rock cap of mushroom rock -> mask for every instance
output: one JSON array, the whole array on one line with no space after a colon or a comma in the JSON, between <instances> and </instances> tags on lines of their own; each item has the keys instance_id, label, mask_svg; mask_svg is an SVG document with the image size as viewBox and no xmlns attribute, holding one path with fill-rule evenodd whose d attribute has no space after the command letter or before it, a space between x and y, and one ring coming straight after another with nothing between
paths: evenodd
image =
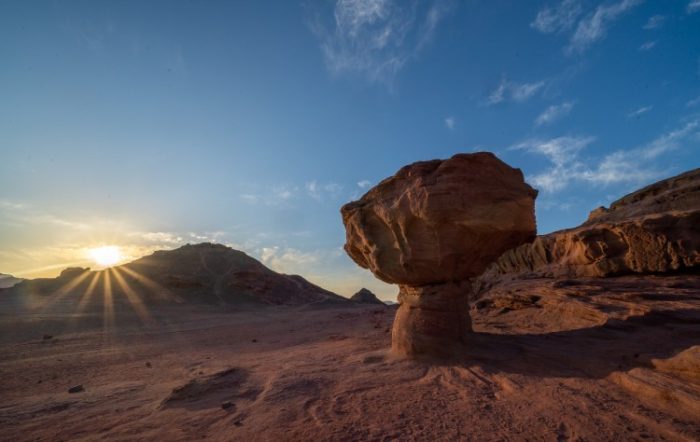
<instances>
[{"instance_id":1,"label":"rock cap of mushroom rock","mask_svg":"<svg viewBox=\"0 0 700 442\"><path fill-rule=\"evenodd\" d=\"M384 180L370 190L359 200L343 205L341 212L346 231L345 250L357 264L372 271L378 278L386 282L415 286L461 281L481 274L489 264L507 250L533 240L536 233L534 202L538 192L525 183L521 170L509 166L488 151L469 154L458 154L449 159L417 162L401 168L395 175Z\"/></svg>"}]
</instances>

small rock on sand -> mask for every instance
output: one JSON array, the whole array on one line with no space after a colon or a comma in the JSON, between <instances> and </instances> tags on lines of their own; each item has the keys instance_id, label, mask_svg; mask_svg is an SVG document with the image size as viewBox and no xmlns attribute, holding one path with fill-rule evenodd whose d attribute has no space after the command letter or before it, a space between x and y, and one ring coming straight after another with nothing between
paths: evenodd
<instances>
[{"instance_id":1,"label":"small rock on sand","mask_svg":"<svg viewBox=\"0 0 700 442\"><path fill-rule=\"evenodd\" d=\"M84 388L82 384L68 388L68 393L74 393L83 392L84 390Z\"/></svg>"}]
</instances>

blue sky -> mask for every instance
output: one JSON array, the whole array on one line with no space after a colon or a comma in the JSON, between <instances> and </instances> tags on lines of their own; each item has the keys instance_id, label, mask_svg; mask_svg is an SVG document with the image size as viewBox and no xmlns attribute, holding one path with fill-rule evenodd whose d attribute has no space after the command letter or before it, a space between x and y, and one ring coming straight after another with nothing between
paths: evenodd
<instances>
[{"instance_id":1,"label":"blue sky","mask_svg":"<svg viewBox=\"0 0 700 442\"><path fill-rule=\"evenodd\" d=\"M345 237L338 208L407 163L486 149L525 172L528 181L540 191L536 209L540 234L581 223L589 211L643 185L700 166L700 0L626 0L480 1L341 0L311 2L121 1L3 1L0 10L0 272L31 276L51 276L67 265L84 264L90 247L115 244L129 257L190 242L217 241L242 249L279 271L299 274L348 296L364 285L390 300L397 291L354 265L341 249Z\"/></svg>"}]
</instances>

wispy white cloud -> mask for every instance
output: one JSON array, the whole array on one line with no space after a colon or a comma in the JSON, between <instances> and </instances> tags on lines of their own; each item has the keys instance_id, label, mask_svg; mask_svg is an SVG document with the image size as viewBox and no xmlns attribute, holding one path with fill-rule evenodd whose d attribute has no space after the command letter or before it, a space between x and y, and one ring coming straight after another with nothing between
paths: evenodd
<instances>
[{"instance_id":1,"label":"wispy white cloud","mask_svg":"<svg viewBox=\"0 0 700 442\"><path fill-rule=\"evenodd\" d=\"M686 107L692 107L696 106L700 104L700 96L690 100L686 103Z\"/></svg>"},{"instance_id":2,"label":"wispy white cloud","mask_svg":"<svg viewBox=\"0 0 700 442\"><path fill-rule=\"evenodd\" d=\"M0 220L7 222L31 225L44 225L56 228L65 228L71 230L88 231L105 220L94 220L90 223L76 217L67 217L61 214L43 210L26 203L3 200L0 203L1 212L0 213Z\"/></svg>"},{"instance_id":3,"label":"wispy white cloud","mask_svg":"<svg viewBox=\"0 0 700 442\"><path fill-rule=\"evenodd\" d=\"M578 21L572 34L569 43L565 49L566 54L582 53L594 43L604 39L611 24L626 12L641 4L643 0L621 0L617 2L599 5L592 11L580 18L583 13L582 2L573 0L563 0L557 7L541 9L530 26L543 33L550 33L567 31L573 28L574 24ZM649 20L644 29L661 26L664 16L653 16Z\"/></svg>"},{"instance_id":4,"label":"wispy white cloud","mask_svg":"<svg viewBox=\"0 0 700 442\"><path fill-rule=\"evenodd\" d=\"M487 104L496 104L505 101L508 84L507 80L502 79L497 87L489 96L487 100Z\"/></svg>"},{"instance_id":5,"label":"wispy white cloud","mask_svg":"<svg viewBox=\"0 0 700 442\"><path fill-rule=\"evenodd\" d=\"M456 120L455 117L451 116L444 118L444 120L445 126L450 130L454 130L456 124Z\"/></svg>"},{"instance_id":6,"label":"wispy white cloud","mask_svg":"<svg viewBox=\"0 0 700 442\"><path fill-rule=\"evenodd\" d=\"M653 109L653 106L643 106L627 114L628 119L629 118L637 118Z\"/></svg>"},{"instance_id":7,"label":"wispy white cloud","mask_svg":"<svg viewBox=\"0 0 700 442\"><path fill-rule=\"evenodd\" d=\"M608 27L616 20L625 13L642 3L642 0L623 0L616 3L603 5L599 5L596 9L581 20L572 36L566 52L573 53L581 53L594 43L601 40L606 36Z\"/></svg>"},{"instance_id":8,"label":"wispy white cloud","mask_svg":"<svg viewBox=\"0 0 700 442\"><path fill-rule=\"evenodd\" d=\"M493 105L510 100L518 102L522 102L527 100L533 96L545 86L545 81L542 81L530 83L516 83L503 78L497 87L489 96L486 101L487 105Z\"/></svg>"},{"instance_id":9,"label":"wispy white cloud","mask_svg":"<svg viewBox=\"0 0 700 442\"><path fill-rule=\"evenodd\" d=\"M540 10L530 26L535 29L543 33L552 33L570 29L575 23L577 19L582 13L581 0L563 0L557 7L551 8L547 7Z\"/></svg>"},{"instance_id":10,"label":"wispy white cloud","mask_svg":"<svg viewBox=\"0 0 700 442\"><path fill-rule=\"evenodd\" d=\"M272 194L276 199L284 201L288 200L294 196L298 190L296 187L285 185L278 185L272 187Z\"/></svg>"},{"instance_id":11,"label":"wispy white cloud","mask_svg":"<svg viewBox=\"0 0 700 442\"><path fill-rule=\"evenodd\" d=\"M130 234L130 236L139 238L148 243L173 244L181 244L183 241L183 237L177 233L169 232L163 232L159 231L157 232L134 232Z\"/></svg>"},{"instance_id":12,"label":"wispy white cloud","mask_svg":"<svg viewBox=\"0 0 700 442\"><path fill-rule=\"evenodd\" d=\"M525 101L531 97L541 89L545 85L544 81L542 81L535 83L515 84L511 84L511 90L512 96L515 101Z\"/></svg>"},{"instance_id":13,"label":"wispy white cloud","mask_svg":"<svg viewBox=\"0 0 700 442\"><path fill-rule=\"evenodd\" d=\"M306 181L303 185L289 184L278 184L264 187L250 183L249 186L257 190L254 192L240 193L239 198L243 201L253 205L260 204L271 206L288 206L302 200L305 196L319 202L338 199L341 195L344 189L341 184L333 182L321 183L316 180Z\"/></svg>"},{"instance_id":14,"label":"wispy white cloud","mask_svg":"<svg viewBox=\"0 0 700 442\"><path fill-rule=\"evenodd\" d=\"M686 11L688 14L692 14L696 12L700 11L700 0L691 0L688 4L686 8Z\"/></svg>"},{"instance_id":15,"label":"wispy white cloud","mask_svg":"<svg viewBox=\"0 0 700 442\"><path fill-rule=\"evenodd\" d=\"M332 183L320 184L315 180L308 182L304 186L308 196L317 201L323 201L324 197L328 197L332 199L338 198L343 189L343 186L337 183Z\"/></svg>"},{"instance_id":16,"label":"wispy white cloud","mask_svg":"<svg viewBox=\"0 0 700 442\"><path fill-rule=\"evenodd\" d=\"M259 196L255 194L241 194L241 198L247 202L255 204L259 202Z\"/></svg>"},{"instance_id":17,"label":"wispy white cloud","mask_svg":"<svg viewBox=\"0 0 700 442\"><path fill-rule=\"evenodd\" d=\"M305 252L292 248L282 248L278 246L272 247L263 247L260 256L262 262L275 270L282 272L294 272L296 268L318 262L319 258L318 253L311 253Z\"/></svg>"},{"instance_id":18,"label":"wispy white cloud","mask_svg":"<svg viewBox=\"0 0 700 442\"><path fill-rule=\"evenodd\" d=\"M371 186L371 181L367 180L362 180L358 182L357 185L359 188L364 189L369 188L370 184Z\"/></svg>"},{"instance_id":19,"label":"wispy white cloud","mask_svg":"<svg viewBox=\"0 0 700 442\"><path fill-rule=\"evenodd\" d=\"M338 258L343 254L342 248L322 249L305 251L291 247L279 246L262 247L259 251L254 252L264 264L276 271L284 273L290 273L307 275L311 272L313 267L319 267L325 265Z\"/></svg>"},{"instance_id":20,"label":"wispy white cloud","mask_svg":"<svg viewBox=\"0 0 700 442\"><path fill-rule=\"evenodd\" d=\"M538 126L542 125L549 124L564 117L570 113L574 106L574 102L565 102L558 105L552 105L547 108L536 118L535 123Z\"/></svg>"},{"instance_id":21,"label":"wispy white cloud","mask_svg":"<svg viewBox=\"0 0 700 442\"><path fill-rule=\"evenodd\" d=\"M625 182L640 183L659 177L664 171L657 169L656 161L660 156L679 148L683 142L700 142L700 118L684 124L681 128L662 135L642 147L626 150L619 150L605 156L597 162L582 158L580 152L594 141L594 137L562 137L546 140L529 140L511 147L512 150L524 150L545 156L553 164L547 170L528 177L528 181L545 192L555 192L563 189L573 182L585 182L596 185L606 185Z\"/></svg>"},{"instance_id":22,"label":"wispy white cloud","mask_svg":"<svg viewBox=\"0 0 700 442\"><path fill-rule=\"evenodd\" d=\"M327 195L334 199L338 198L343 190L343 186L337 183L330 182L332 183L328 183L324 184L323 189Z\"/></svg>"},{"instance_id":23,"label":"wispy white cloud","mask_svg":"<svg viewBox=\"0 0 700 442\"><path fill-rule=\"evenodd\" d=\"M308 195L312 198L318 201L322 200L321 199L321 191L320 187L316 181L314 180L315 181L308 182L304 185Z\"/></svg>"},{"instance_id":24,"label":"wispy white cloud","mask_svg":"<svg viewBox=\"0 0 700 442\"><path fill-rule=\"evenodd\" d=\"M691 140L700 141L697 138L700 133L700 118L689 121L689 122L679 129L672 131L657 138L643 148L635 150L630 158L639 157L646 160L652 160L663 154L677 149L682 141Z\"/></svg>"},{"instance_id":25,"label":"wispy white cloud","mask_svg":"<svg viewBox=\"0 0 700 442\"><path fill-rule=\"evenodd\" d=\"M652 49L656 46L657 42L658 41L648 41L644 43L638 48L639 50L640 51L648 51Z\"/></svg>"},{"instance_id":26,"label":"wispy white cloud","mask_svg":"<svg viewBox=\"0 0 700 442\"><path fill-rule=\"evenodd\" d=\"M252 192L248 192L238 195L242 200L252 205L261 204L269 206L275 206L288 205L299 196L300 191L299 186L291 184L278 184L262 188L258 185L250 184L250 186L256 190Z\"/></svg>"},{"instance_id":27,"label":"wispy white cloud","mask_svg":"<svg viewBox=\"0 0 700 442\"><path fill-rule=\"evenodd\" d=\"M430 42L439 24L451 11L451 2L444 0L434 0L427 5L413 0L409 1L387 0L336 0L331 25L318 21L312 25L312 29L320 40L321 49L328 69L335 74L359 74L374 82L391 83L398 72Z\"/></svg>"},{"instance_id":28,"label":"wispy white cloud","mask_svg":"<svg viewBox=\"0 0 700 442\"><path fill-rule=\"evenodd\" d=\"M651 30L659 28L664 24L666 18L662 15L653 15L655 16L651 16L643 27L643 29L647 30Z\"/></svg>"},{"instance_id":29,"label":"wispy white cloud","mask_svg":"<svg viewBox=\"0 0 700 442\"><path fill-rule=\"evenodd\" d=\"M529 181L538 188L548 192L552 192L560 190L567 186L573 173L579 173L584 166L578 159L579 151L592 143L596 139L593 137L560 137L552 139L546 140L535 139L526 141L511 147L512 150L524 150L545 156L554 166L544 172L528 177Z\"/></svg>"}]
</instances>

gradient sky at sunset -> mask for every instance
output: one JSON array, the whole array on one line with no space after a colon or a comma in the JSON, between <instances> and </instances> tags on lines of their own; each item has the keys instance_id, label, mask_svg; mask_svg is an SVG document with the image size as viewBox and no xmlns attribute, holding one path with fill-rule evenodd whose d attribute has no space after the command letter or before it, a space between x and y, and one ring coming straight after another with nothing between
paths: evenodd
<instances>
[{"instance_id":1,"label":"gradient sky at sunset","mask_svg":"<svg viewBox=\"0 0 700 442\"><path fill-rule=\"evenodd\" d=\"M6 1L0 2L0 272L27 277L52 276L68 265L89 265L88 248L117 244L129 258L190 242L216 241L241 249L278 271L296 273L347 296L364 285L390 300L397 289L378 281L350 261L342 250L345 235L338 208L407 163L486 149L523 171L531 184L540 190L536 208L540 234L581 223L595 206L605 205L640 186L700 166L700 0L411 1L407 0L268 1Z\"/></svg>"}]
</instances>

